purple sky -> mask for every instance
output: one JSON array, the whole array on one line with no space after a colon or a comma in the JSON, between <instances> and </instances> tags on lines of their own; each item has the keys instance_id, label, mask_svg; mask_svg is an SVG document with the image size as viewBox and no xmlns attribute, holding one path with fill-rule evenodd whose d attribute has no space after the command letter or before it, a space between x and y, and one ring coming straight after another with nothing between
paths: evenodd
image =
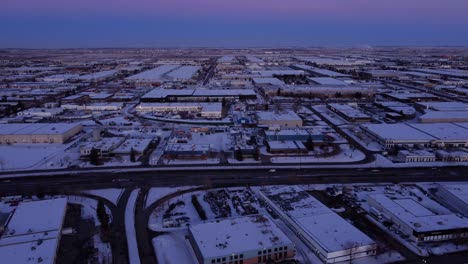
<instances>
[{"instance_id":1,"label":"purple sky","mask_svg":"<svg viewBox=\"0 0 468 264\"><path fill-rule=\"evenodd\" d=\"M0 47L89 47L100 46L104 47L127 46L143 47L154 46L278 46L295 45L303 46L326 45L359 45L363 44L378 45L468 45L468 0L462 0L40 0L3 0L0 4Z\"/></svg>"}]
</instances>

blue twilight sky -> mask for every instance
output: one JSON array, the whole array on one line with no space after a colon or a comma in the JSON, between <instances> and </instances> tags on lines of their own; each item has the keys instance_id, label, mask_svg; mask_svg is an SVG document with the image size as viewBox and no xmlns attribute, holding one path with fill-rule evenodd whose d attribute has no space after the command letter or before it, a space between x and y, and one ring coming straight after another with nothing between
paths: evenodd
<instances>
[{"instance_id":1,"label":"blue twilight sky","mask_svg":"<svg viewBox=\"0 0 468 264\"><path fill-rule=\"evenodd\" d=\"M93 47L261 47L284 46L341 46L364 45L468 45L468 1L462 0L282 0L132 0L2 0L0 4L0 48L54 48Z\"/></svg>"}]
</instances>

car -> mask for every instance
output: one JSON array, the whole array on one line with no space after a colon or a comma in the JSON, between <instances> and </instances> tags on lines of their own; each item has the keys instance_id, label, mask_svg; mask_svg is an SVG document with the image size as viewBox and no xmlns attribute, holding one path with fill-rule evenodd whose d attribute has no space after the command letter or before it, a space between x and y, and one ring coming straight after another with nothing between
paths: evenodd
<instances>
[{"instance_id":1,"label":"car","mask_svg":"<svg viewBox=\"0 0 468 264\"><path fill-rule=\"evenodd\" d=\"M276 169L271 169L267 172L274 173L276 172Z\"/></svg>"}]
</instances>

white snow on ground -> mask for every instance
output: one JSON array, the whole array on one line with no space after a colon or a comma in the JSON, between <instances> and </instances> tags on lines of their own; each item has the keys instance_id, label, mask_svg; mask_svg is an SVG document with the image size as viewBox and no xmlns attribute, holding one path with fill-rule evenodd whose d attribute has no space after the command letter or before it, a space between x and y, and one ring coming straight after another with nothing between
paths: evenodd
<instances>
[{"instance_id":1,"label":"white snow on ground","mask_svg":"<svg viewBox=\"0 0 468 264\"><path fill-rule=\"evenodd\" d=\"M172 233L158 236L152 240L154 249L157 257L158 263L163 264L178 264L182 263L187 264L196 264L195 257L187 241L185 240L184 233L180 232L174 232Z\"/></svg>"},{"instance_id":2,"label":"white snow on ground","mask_svg":"<svg viewBox=\"0 0 468 264\"><path fill-rule=\"evenodd\" d=\"M95 226L99 226L100 224L99 220L97 216L97 212L96 210L98 201L90 198L72 195L68 195L68 202L74 204L78 204L82 205L81 216L84 219L90 219L92 218L94 220ZM106 205L105 207L106 211L109 216L109 222L112 222L112 217L113 217L110 210Z\"/></svg>"},{"instance_id":3,"label":"white snow on ground","mask_svg":"<svg viewBox=\"0 0 468 264\"><path fill-rule=\"evenodd\" d=\"M132 191L132 192L128 200L125 211L125 227L127 239L129 259L130 264L137 264L141 263L138 250L138 246L136 237L135 224L135 206L136 200L141 189L136 189Z\"/></svg>"},{"instance_id":4,"label":"white snow on ground","mask_svg":"<svg viewBox=\"0 0 468 264\"><path fill-rule=\"evenodd\" d=\"M79 152L66 152L66 150L69 145L61 144L15 144L13 145L0 145L0 171L5 170L17 170L22 169L26 170L39 169L52 169L65 168L74 160L79 158Z\"/></svg>"},{"instance_id":5,"label":"white snow on ground","mask_svg":"<svg viewBox=\"0 0 468 264\"><path fill-rule=\"evenodd\" d=\"M193 188L195 188L198 186L184 186L182 187L161 187L151 188L148 192L145 202L145 208L147 208L153 204L155 202L163 197L176 192L185 190Z\"/></svg>"},{"instance_id":6,"label":"white snow on ground","mask_svg":"<svg viewBox=\"0 0 468 264\"><path fill-rule=\"evenodd\" d=\"M106 189L88 190L84 191L84 193L93 195L101 197L106 199L117 205L119 199L123 191L123 189L115 188L108 188L110 189Z\"/></svg>"},{"instance_id":7,"label":"white snow on ground","mask_svg":"<svg viewBox=\"0 0 468 264\"><path fill-rule=\"evenodd\" d=\"M312 163L314 162L319 163L326 162L324 163L345 162L350 162L364 160L365 156L362 152L356 149L351 149L346 145L341 145L342 151L338 154L334 156L328 157L322 157L304 156L290 157L286 156L282 157L272 157L271 160L272 163Z\"/></svg>"},{"instance_id":8,"label":"white snow on ground","mask_svg":"<svg viewBox=\"0 0 468 264\"><path fill-rule=\"evenodd\" d=\"M99 263L109 264L112 263L112 251L110 245L110 243L103 243L98 232L93 237L94 246L98 251L98 257Z\"/></svg>"}]
</instances>

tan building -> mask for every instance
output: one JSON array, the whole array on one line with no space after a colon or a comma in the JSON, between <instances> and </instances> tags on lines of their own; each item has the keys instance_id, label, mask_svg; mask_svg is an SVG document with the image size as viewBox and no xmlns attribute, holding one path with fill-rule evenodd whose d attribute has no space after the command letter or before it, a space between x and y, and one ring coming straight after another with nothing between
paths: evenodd
<instances>
[{"instance_id":1,"label":"tan building","mask_svg":"<svg viewBox=\"0 0 468 264\"><path fill-rule=\"evenodd\" d=\"M82 130L82 125L77 123L47 123L25 124L2 124L0 127L0 144L30 143L45 143L62 144Z\"/></svg>"}]
</instances>

